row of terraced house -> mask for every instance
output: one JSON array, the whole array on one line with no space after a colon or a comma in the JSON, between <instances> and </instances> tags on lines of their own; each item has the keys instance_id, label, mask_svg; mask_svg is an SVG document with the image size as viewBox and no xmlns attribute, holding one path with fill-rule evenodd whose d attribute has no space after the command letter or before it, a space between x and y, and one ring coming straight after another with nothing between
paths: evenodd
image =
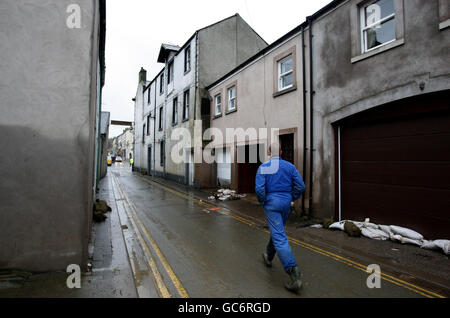
<instances>
[{"instance_id":1,"label":"row of terraced house","mask_svg":"<svg viewBox=\"0 0 450 318\"><path fill-rule=\"evenodd\" d=\"M182 47L162 44L157 61L165 65L157 76L148 81L144 68L139 73L139 83L135 99L135 153L134 170L199 188L206 188L227 185L241 193L254 193L255 175L259 164L267 160L267 146L276 139L281 145L283 158L293 163L301 173L307 186L306 194L296 204L296 208L311 216L361 220L368 218L377 223L396 224L415 229L429 238L450 237L450 50L450 0L334 0L276 41L268 45L238 14L195 32ZM175 150L185 159L181 163L173 158L174 148L179 146L177 131L180 127L188 129L191 142ZM229 129L244 130L244 138L223 138ZM255 160L249 160L253 149L260 154ZM202 158L205 153L214 158L212 162ZM236 160L240 152L246 160Z\"/></svg>"}]
</instances>

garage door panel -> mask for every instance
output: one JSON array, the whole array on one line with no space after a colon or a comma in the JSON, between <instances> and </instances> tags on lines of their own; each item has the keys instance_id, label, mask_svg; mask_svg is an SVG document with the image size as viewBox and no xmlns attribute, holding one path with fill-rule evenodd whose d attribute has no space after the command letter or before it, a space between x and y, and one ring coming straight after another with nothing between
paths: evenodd
<instances>
[{"instance_id":1,"label":"garage door panel","mask_svg":"<svg viewBox=\"0 0 450 318\"><path fill-rule=\"evenodd\" d=\"M450 90L443 93L428 94L392 103L352 116L340 124L340 159L340 205L342 218L361 220L369 216L374 223L401 225L414 229L423 234L427 239L450 238L450 111L448 101Z\"/></svg>"},{"instance_id":2,"label":"garage door panel","mask_svg":"<svg viewBox=\"0 0 450 318\"><path fill-rule=\"evenodd\" d=\"M422 117L409 118L408 121L402 121L402 125L398 125L399 120L392 120L382 123L367 123L363 125L354 125L349 129L342 129L341 133L343 137L349 140L374 139L394 137L416 136L426 134L439 134L443 133L446 134L450 133L450 128L448 124L448 119L444 116L436 114L438 115L428 116L425 122Z\"/></svg>"},{"instance_id":3,"label":"garage door panel","mask_svg":"<svg viewBox=\"0 0 450 318\"><path fill-rule=\"evenodd\" d=\"M450 180L446 177L450 175L450 162L396 162L386 161L382 162L376 161L346 161L342 163L342 173L346 176L345 181L350 182L370 183L402 186L432 188L430 189L441 189L450 190Z\"/></svg>"},{"instance_id":4,"label":"garage door panel","mask_svg":"<svg viewBox=\"0 0 450 318\"><path fill-rule=\"evenodd\" d=\"M429 135L385 138L366 140L347 140L343 137L345 141L341 148L342 160L363 161L382 161L386 160L395 161L450 161L450 134L435 134Z\"/></svg>"},{"instance_id":5,"label":"garage door panel","mask_svg":"<svg viewBox=\"0 0 450 318\"><path fill-rule=\"evenodd\" d=\"M450 191L401 187L374 184L352 183L347 182L343 184L342 201L342 208L345 212L344 219L362 220L366 217L370 218L372 222L380 224L397 225L405 226L416 230L423 234L426 238L446 238L450 237L450 229L448 225L450 221ZM444 208L447 213L442 213Z\"/></svg>"}]
</instances>

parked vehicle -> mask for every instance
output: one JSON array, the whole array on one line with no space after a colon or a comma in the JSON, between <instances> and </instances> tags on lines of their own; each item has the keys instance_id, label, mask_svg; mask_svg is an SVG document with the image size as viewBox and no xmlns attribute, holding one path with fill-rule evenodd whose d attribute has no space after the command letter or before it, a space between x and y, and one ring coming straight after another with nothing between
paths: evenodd
<instances>
[{"instance_id":1,"label":"parked vehicle","mask_svg":"<svg viewBox=\"0 0 450 318\"><path fill-rule=\"evenodd\" d=\"M119 156L117 156L115 160L117 162L122 162L122 158Z\"/></svg>"}]
</instances>

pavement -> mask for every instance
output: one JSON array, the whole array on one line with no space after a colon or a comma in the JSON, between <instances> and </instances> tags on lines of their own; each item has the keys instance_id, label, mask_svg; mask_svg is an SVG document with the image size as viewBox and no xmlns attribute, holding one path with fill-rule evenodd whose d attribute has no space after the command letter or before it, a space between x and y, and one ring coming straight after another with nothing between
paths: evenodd
<instances>
[{"instance_id":1,"label":"pavement","mask_svg":"<svg viewBox=\"0 0 450 318\"><path fill-rule=\"evenodd\" d=\"M262 208L252 196L236 201L209 201L210 192L195 189L166 180L132 173L128 164L117 164L108 168L107 176L100 183L100 198L106 200L112 211L104 222L94 223L91 250L92 273L82 273L81 289L68 289L66 285L67 272L36 274L17 280L2 281L0 272L0 297L148 297L175 298L198 297L238 298L269 297L274 298L319 297L352 297L433 298L450 296L449 258L441 253L392 242L349 237L343 232L305 227L309 222L293 215L286 228L292 249L303 275L304 286L301 295L295 295L285 290L283 285L288 279L277 257L272 268L267 268L263 265L261 255L269 237ZM368 264L377 264L380 269L380 288L369 288L367 282L370 277L366 271Z\"/></svg>"}]
</instances>

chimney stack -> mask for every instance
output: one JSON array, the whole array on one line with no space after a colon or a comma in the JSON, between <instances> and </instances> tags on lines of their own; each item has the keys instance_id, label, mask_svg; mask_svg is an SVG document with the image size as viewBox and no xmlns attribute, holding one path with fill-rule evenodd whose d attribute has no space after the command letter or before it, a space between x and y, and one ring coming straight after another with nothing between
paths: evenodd
<instances>
[{"instance_id":1,"label":"chimney stack","mask_svg":"<svg viewBox=\"0 0 450 318\"><path fill-rule=\"evenodd\" d=\"M142 66L141 69L139 73L139 83L144 82L145 84L146 80L146 76L147 72Z\"/></svg>"}]
</instances>

